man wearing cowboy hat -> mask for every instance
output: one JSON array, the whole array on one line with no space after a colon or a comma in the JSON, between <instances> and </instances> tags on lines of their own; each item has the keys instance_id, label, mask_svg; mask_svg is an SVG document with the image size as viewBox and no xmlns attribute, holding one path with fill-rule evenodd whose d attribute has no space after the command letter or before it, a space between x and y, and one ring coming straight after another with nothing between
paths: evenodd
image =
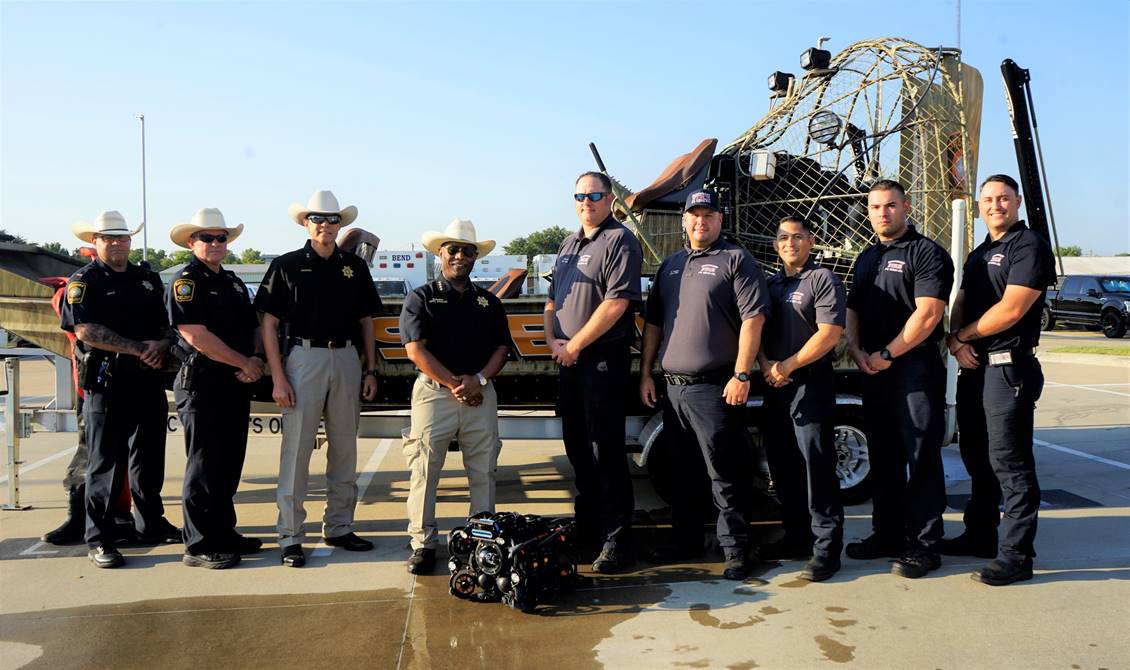
<instances>
[{"instance_id":1,"label":"man wearing cowboy hat","mask_svg":"<svg viewBox=\"0 0 1130 670\"><path fill-rule=\"evenodd\" d=\"M232 272L220 266L230 243L242 233L243 224L229 228L219 209L207 208L199 210L189 223L175 226L169 234L174 244L193 250L193 258L167 289L166 304L170 321L179 333L183 349L190 352L174 385L178 415L184 428L187 459L183 490L184 536L185 550L182 563L191 567L226 568L239 564L241 554L257 552L262 544L260 539L243 537L237 533L234 502L246 451L250 397L247 385L262 377L264 364L258 319L244 283Z\"/></svg>"},{"instance_id":2,"label":"man wearing cowboy hat","mask_svg":"<svg viewBox=\"0 0 1130 670\"><path fill-rule=\"evenodd\" d=\"M402 447L412 476L407 503L412 555L406 566L411 574L426 574L433 570L437 540L436 495L448 445L457 438L470 485L470 514L494 510L494 478L499 442L496 392L490 381L505 364L510 339L508 323L501 300L468 280L477 257L488 254L496 246L493 240L477 241L474 225L470 220L455 219L443 233L428 231L421 237L425 247L442 260L442 276L407 295L398 326L409 357L420 372L412 388L411 427Z\"/></svg>"},{"instance_id":3,"label":"man wearing cowboy hat","mask_svg":"<svg viewBox=\"0 0 1130 670\"><path fill-rule=\"evenodd\" d=\"M279 542L284 566L301 567L306 563L301 544L310 461L319 421L324 418L328 441L326 470L327 496L322 531L325 543L352 551L368 551L374 545L353 533L354 510L357 496L356 442L360 408L359 393L368 401L376 397L376 353L372 319L382 307L367 266L360 258L338 248L335 239L340 229L355 221L357 207L341 208L332 191L316 191L306 206L291 204L288 214L296 223L305 227L311 238L303 248L283 255L272 261L253 303L262 314L263 339L273 382L273 398L283 410L283 435L277 493ZM284 357L278 337L280 322L287 323L289 354ZM357 350L362 344L367 368L362 372Z\"/></svg>"},{"instance_id":4,"label":"man wearing cowboy hat","mask_svg":"<svg viewBox=\"0 0 1130 670\"><path fill-rule=\"evenodd\" d=\"M116 568L126 562L115 546L114 502L119 498L126 467L135 509L135 527L143 541L155 543L180 542L180 531L165 519L161 494L164 472L167 401L160 371L173 340L161 296L163 286L158 274L129 263L130 238L141 229L130 230L120 212L104 211L92 223L78 222L72 228L78 239L94 244L97 258L70 277L61 316L61 327L76 334L76 354L86 362L80 384L85 391L86 439L91 453L86 476L86 540L91 561L99 568Z\"/></svg>"},{"instance_id":5,"label":"man wearing cowboy hat","mask_svg":"<svg viewBox=\"0 0 1130 670\"><path fill-rule=\"evenodd\" d=\"M604 545L592 569L599 573L617 573L633 563L630 534L634 500L625 447L625 398L629 395L630 343L634 334L634 313L641 300L642 248L637 238L612 216L611 181L600 172L586 172L577 179L573 195L580 228L561 243L544 312L544 326L553 359L560 364L558 410L562 419L563 441L576 478L575 514L583 534L589 539L600 539Z\"/></svg>"}]
</instances>

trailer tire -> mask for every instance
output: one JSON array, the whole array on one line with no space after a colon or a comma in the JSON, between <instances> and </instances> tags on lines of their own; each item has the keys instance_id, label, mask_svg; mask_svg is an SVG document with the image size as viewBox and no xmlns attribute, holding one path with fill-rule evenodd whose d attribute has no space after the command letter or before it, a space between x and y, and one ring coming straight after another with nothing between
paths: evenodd
<instances>
[{"instance_id":1,"label":"trailer tire","mask_svg":"<svg viewBox=\"0 0 1130 670\"><path fill-rule=\"evenodd\" d=\"M868 441L864 426L862 408L858 406L839 406L837 410L835 422L834 437L837 459L837 476L840 482L841 501L845 505L854 505L863 503L871 497L872 473L868 447Z\"/></svg>"},{"instance_id":2,"label":"trailer tire","mask_svg":"<svg viewBox=\"0 0 1130 670\"><path fill-rule=\"evenodd\" d=\"M649 452L646 466L649 478L658 496L669 506L674 507L679 498L675 492L690 486L696 486L703 494L692 497L696 502L696 516L706 519L716 518L717 514L713 504L710 481L701 457L695 460L698 467L696 472L690 473L676 464L674 451L677 447L668 430L660 430Z\"/></svg>"}]
</instances>

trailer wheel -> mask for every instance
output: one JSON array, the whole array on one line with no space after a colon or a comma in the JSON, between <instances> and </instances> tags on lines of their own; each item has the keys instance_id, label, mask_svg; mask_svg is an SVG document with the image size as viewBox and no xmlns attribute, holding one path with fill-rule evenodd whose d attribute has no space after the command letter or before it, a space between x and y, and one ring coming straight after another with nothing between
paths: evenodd
<instances>
[{"instance_id":1,"label":"trailer wheel","mask_svg":"<svg viewBox=\"0 0 1130 670\"><path fill-rule=\"evenodd\" d=\"M868 448L868 441L864 428L861 408L853 407L840 407L837 412L834 435L837 458L837 475L840 482L841 499L844 505L859 504L869 499L871 494L871 465Z\"/></svg>"},{"instance_id":2,"label":"trailer wheel","mask_svg":"<svg viewBox=\"0 0 1130 670\"><path fill-rule=\"evenodd\" d=\"M694 454L687 460L695 464L693 469L676 462L675 453L676 445L669 431L662 430L656 437L648 456L646 466L650 480L658 496L669 506L674 507L679 498L675 493L681 489L696 488L702 493L693 497L703 519L717 517L711 494L711 485L701 453L694 444Z\"/></svg>"},{"instance_id":3,"label":"trailer wheel","mask_svg":"<svg viewBox=\"0 0 1130 670\"><path fill-rule=\"evenodd\" d=\"M1055 327L1055 319L1051 309L1045 306L1041 313L1040 328L1043 331L1052 331Z\"/></svg>"}]
</instances>

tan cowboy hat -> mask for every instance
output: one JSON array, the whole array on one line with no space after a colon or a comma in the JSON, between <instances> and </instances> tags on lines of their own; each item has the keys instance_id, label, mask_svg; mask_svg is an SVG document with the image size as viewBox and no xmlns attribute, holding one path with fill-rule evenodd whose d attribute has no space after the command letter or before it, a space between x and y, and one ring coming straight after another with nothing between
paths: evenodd
<instances>
[{"instance_id":1,"label":"tan cowboy hat","mask_svg":"<svg viewBox=\"0 0 1130 670\"><path fill-rule=\"evenodd\" d=\"M305 207L295 202L288 207L288 215L298 224L305 225L303 219L309 213L329 214L339 214L341 218L341 227L347 226L355 220L358 212L355 206L340 208L339 202L331 191L327 190L314 192Z\"/></svg>"},{"instance_id":2,"label":"tan cowboy hat","mask_svg":"<svg viewBox=\"0 0 1130 670\"><path fill-rule=\"evenodd\" d=\"M231 229L226 224L224 217L218 208L203 208L197 211L189 223L175 225L170 232L170 238L174 244L186 248L192 248L191 236L196 233L208 230L224 230L227 234L229 243L237 239L244 229L243 223Z\"/></svg>"},{"instance_id":3,"label":"tan cowboy hat","mask_svg":"<svg viewBox=\"0 0 1130 670\"><path fill-rule=\"evenodd\" d=\"M130 230L127 225L123 216L118 211L110 210L101 212L91 224L84 221L78 221L72 225L72 231L80 240L90 243L94 234L115 235L126 235L133 236L141 230L141 224L136 229Z\"/></svg>"},{"instance_id":4,"label":"tan cowboy hat","mask_svg":"<svg viewBox=\"0 0 1130 670\"><path fill-rule=\"evenodd\" d=\"M432 231L425 232L421 239L423 244L428 251L434 254L438 254L441 247L450 242L460 242L476 246L479 256L484 256L490 253L495 247L496 243L492 240L477 241L474 224L469 220L455 218L447 227L443 233Z\"/></svg>"}]
</instances>

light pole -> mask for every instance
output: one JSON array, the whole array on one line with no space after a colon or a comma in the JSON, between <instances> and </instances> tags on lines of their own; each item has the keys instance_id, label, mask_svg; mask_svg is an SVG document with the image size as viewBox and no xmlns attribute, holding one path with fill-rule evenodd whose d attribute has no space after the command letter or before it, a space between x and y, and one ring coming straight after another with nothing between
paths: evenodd
<instances>
[{"instance_id":1,"label":"light pole","mask_svg":"<svg viewBox=\"0 0 1130 670\"><path fill-rule=\"evenodd\" d=\"M145 118L143 114L136 115L140 122L141 130L141 151L142 183L142 217L143 249L142 260L146 263L148 250L147 237L147 213L146 190L146 170L145 131Z\"/></svg>"}]
</instances>

